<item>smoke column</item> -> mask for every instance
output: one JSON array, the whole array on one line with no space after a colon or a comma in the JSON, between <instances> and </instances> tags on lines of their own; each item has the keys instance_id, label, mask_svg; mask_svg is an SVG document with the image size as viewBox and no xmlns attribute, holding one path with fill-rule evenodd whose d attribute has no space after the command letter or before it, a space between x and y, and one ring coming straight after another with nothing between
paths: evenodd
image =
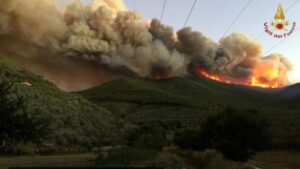
<instances>
[{"instance_id":1,"label":"smoke column","mask_svg":"<svg viewBox=\"0 0 300 169\"><path fill-rule=\"evenodd\" d=\"M76 0L62 12L49 0L33 0L29 1L17 0L0 0L0 57L20 65L42 76L56 84L59 88L69 91L80 90L95 86L112 79L125 75L136 76L143 78L161 79L182 76L201 70L211 74L216 74L234 81L248 81L252 76L266 83L275 81L280 86L288 84L287 73L293 68L285 57L280 54L272 54L262 58L263 47L246 35L241 33L233 33L221 39L218 43L213 41L199 32L193 30L189 27L174 32L172 27L161 24L158 20L154 19L150 22L143 22L141 14L137 12L128 11L122 0L94 0L88 5L84 7L86 16L82 15L80 4Z\"/></svg>"}]
</instances>

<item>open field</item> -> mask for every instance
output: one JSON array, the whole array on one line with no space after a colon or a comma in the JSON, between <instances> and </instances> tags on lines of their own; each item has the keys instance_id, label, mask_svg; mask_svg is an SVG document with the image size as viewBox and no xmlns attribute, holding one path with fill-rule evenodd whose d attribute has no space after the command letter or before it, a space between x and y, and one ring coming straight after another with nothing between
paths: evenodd
<instances>
[{"instance_id":1,"label":"open field","mask_svg":"<svg viewBox=\"0 0 300 169\"><path fill-rule=\"evenodd\" d=\"M44 156L33 156L9 157L0 157L0 169L6 169L9 167L21 167L19 166L25 167L29 167L42 166L47 167L58 166L62 166L67 167L74 166L78 167L83 166L90 166L95 158L97 156L94 154L88 154L68 155L64 155Z\"/></svg>"}]
</instances>

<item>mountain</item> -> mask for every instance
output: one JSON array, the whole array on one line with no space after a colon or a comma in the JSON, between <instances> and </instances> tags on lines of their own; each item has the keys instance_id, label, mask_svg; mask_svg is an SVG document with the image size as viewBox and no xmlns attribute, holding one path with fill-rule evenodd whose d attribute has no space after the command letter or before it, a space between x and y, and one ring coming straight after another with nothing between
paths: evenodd
<instances>
[{"instance_id":1,"label":"mountain","mask_svg":"<svg viewBox=\"0 0 300 169\"><path fill-rule=\"evenodd\" d=\"M294 100L298 100L299 102L300 96L300 83L299 83L297 84L296 84L289 86L286 87L281 89L275 93L275 97L281 98L281 100L290 101Z\"/></svg>"},{"instance_id":2,"label":"mountain","mask_svg":"<svg viewBox=\"0 0 300 169\"><path fill-rule=\"evenodd\" d=\"M66 151L73 148L77 149L91 148L96 146L116 143L120 138L123 131L120 129L123 124L121 120L113 115L107 110L91 103L78 94L64 92L60 90L51 83L45 80L41 77L28 72L22 69L4 62L0 62L0 81L7 78L15 87L17 91L11 95L22 96L25 102L25 107L22 111L28 112L28 116L35 121L40 121L46 124L50 124L46 132L49 133L45 138L41 138L43 143L41 144L51 146L47 148L60 149L57 151Z\"/></svg>"},{"instance_id":3,"label":"mountain","mask_svg":"<svg viewBox=\"0 0 300 169\"><path fill-rule=\"evenodd\" d=\"M281 146L298 145L299 149L300 141L300 137L299 133L300 129L300 106L296 104L291 104L287 101L282 101L286 90L287 94L290 90L294 90L294 87L283 89L267 89L255 88L225 84L202 78L190 76L190 77L172 79L156 81L152 80L124 77L85 91L78 93L95 104L105 108L125 119L132 122L145 122L149 121L178 122L188 125L197 126L209 116L216 114L228 107L232 106L238 109L255 109L259 112L257 116L263 116L271 122L274 139L274 145ZM292 99L291 96L285 99Z\"/></svg>"},{"instance_id":4,"label":"mountain","mask_svg":"<svg viewBox=\"0 0 300 169\"><path fill-rule=\"evenodd\" d=\"M127 135L131 124L137 124L145 122L159 122L168 124L170 123L174 124L179 123L185 126L197 127L210 116L214 115L229 107L234 107L238 109L254 109L260 112L256 115L264 117L271 122L274 137L273 144L279 147L296 147L300 148L300 137L299 133L300 129L299 96L299 84L280 89L263 89L219 83L208 79L191 76L157 81L146 79L124 77L87 90L75 93L69 93L61 91L51 83L42 78L15 66L2 61L0 61L0 81L3 79L9 79L17 89L15 95L22 96L25 101L25 107L23 111L28 112L29 116L36 121L41 121L50 125L47 129L49 134L40 140L42 145L51 145L56 151L68 151L74 149L90 149L96 146L118 144L124 141L123 136Z\"/></svg>"}]
</instances>

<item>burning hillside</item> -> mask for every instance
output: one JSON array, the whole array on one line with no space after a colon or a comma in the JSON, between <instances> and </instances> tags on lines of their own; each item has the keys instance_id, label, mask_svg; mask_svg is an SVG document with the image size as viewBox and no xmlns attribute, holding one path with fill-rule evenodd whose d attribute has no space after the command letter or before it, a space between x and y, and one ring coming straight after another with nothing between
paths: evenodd
<instances>
[{"instance_id":1,"label":"burning hillside","mask_svg":"<svg viewBox=\"0 0 300 169\"><path fill-rule=\"evenodd\" d=\"M29 1L15 0L0 0L0 57L13 61L43 76L65 90L79 90L97 85L118 76L125 75L133 75L145 78L160 79L183 76L191 73L190 68L199 75L226 83L262 87L277 88L288 84L287 74L292 68L291 64L281 54L274 54L264 57L262 46L243 33L233 33L223 38L217 43L208 38L201 33L193 30L189 27L184 28L175 33L172 27L164 25L154 18L151 22L143 22L140 12L127 11L122 0L95 0L85 7L83 14L79 3L75 1L63 13L56 9L51 0L33 0Z\"/></svg>"},{"instance_id":2,"label":"burning hillside","mask_svg":"<svg viewBox=\"0 0 300 169\"><path fill-rule=\"evenodd\" d=\"M244 80L239 80L227 78L223 76L219 75L210 74L205 71L206 70L197 69L196 72L197 75L203 77L217 81L222 83L239 85L256 87L265 88L278 88L283 86L279 86L278 78L271 81L261 77L252 76L248 78L250 79Z\"/></svg>"},{"instance_id":3,"label":"burning hillside","mask_svg":"<svg viewBox=\"0 0 300 169\"><path fill-rule=\"evenodd\" d=\"M289 70L286 70L286 65L288 65L289 65L287 61L284 60L280 61L277 60L284 59L284 57L278 54L273 54L271 57L270 55L268 60L268 58L261 59L258 63L254 64L251 70L251 73L243 78L236 78L228 76L225 74L222 75L210 73L200 67L195 69L195 73L199 76L201 76L223 83L241 85L257 87L266 88L279 88L284 86L288 83L286 72ZM285 66L282 62L287 62ZM271 61L274 60L273 62Z\"/></svg>"}]
</instances>

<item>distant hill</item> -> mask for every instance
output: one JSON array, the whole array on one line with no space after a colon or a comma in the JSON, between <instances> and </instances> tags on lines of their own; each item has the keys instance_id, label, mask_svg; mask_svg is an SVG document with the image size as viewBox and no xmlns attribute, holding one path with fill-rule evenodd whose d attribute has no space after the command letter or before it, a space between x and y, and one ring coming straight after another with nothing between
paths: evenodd
<instances>
[{"instance_id":1,"label":"distant hill","mask_svg":"<svg viewBox=\"0 0 300 169\"><path fill-rule=\"evenodd\" d=\"M273 94L274 97L275 95L275 98L278 98L284 101L289 101L293 100L297 101L296 100L300 101L300 83L299 83L297 84L296 84L289 86L286 87L281 89Z\"/></svg>"},{"instance_id":2,"label":"distant hill","mask_svg":"<svg viewBox=\"0 0 300 169\"><path fill-rule=\"evenodd\" d=\"M113 112L121 117L133 122L150 121L179 121L189 125L197 125L210 116L219 112L230 105L240 109L256 109L260 112L259 115L271 120L274 137L274 144L282 146L299 145L300 149L300 110L300 105L294 104L290 104L288 100L282 101L284 90L294 90L290 88L282 89L263 89L232 85L219 83L211 80L195 77L186 77L157 81L132 78L124 78L118 79L88 90L79 93L92 102ZM291 99L294 97L290 96L284 99Z\"/></svg>"},{"instance_id":3,"label":"distant hill","mask_svg":"<svg viewBox=\"0 0 300 169\"><path fill-rule=\"evenodd\" d=\"M50 123L50 125L48 133L51 133L45 138L43 138L43 144L52 146L52 148L57 148L67 152L70 147L89 148L101 145L117 143L121 136L123 131L120 129L123 123L120 119L112 115L109 111L91 103L78 94L65 92L61 91L52 84L41 77L28 72L20 68L7 64L9 63L0 62L0 80L4 78L9 79L10 83L12 81L17 89L16 95L22 96L25 100L26 110L22 110L28 112L32 119L36 120L45 121L45 123Z\"/></svg>"}]
</instances>

